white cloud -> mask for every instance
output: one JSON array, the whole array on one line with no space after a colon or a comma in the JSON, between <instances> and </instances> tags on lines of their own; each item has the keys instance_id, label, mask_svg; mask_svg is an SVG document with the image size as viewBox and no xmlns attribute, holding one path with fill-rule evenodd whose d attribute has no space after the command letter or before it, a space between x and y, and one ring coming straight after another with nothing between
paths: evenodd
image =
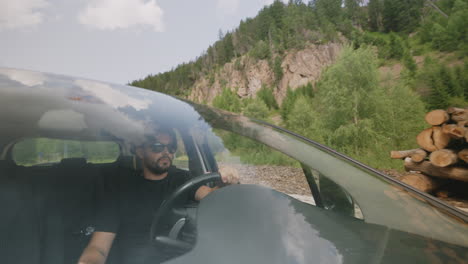
<instances>
[{"instance_id":1,"label":"white cloud","mask_svg":"<svg viewBox=\"0 0 468 264\"><path fill-rule=\"evenodd\" d=\"M83 130L87 128L85 121L84 115L73 110L69 109L63 109L61 110L51 110L44 113L41 117L38 123L39 128L48 130L63 131L78 132Z\"/></svg>"},{"instance_id":2,"label":"white cloud","mask_svg":"<svg viewBox=\"0 0 468 264\"><path fill-rule=\"evenodd\" d=\"M225 15L233 15L237 12L239 5L239 0L218 0L217 2L217 6L218 14Z\"/></svg>"},{"instance_id":3,"label":"white cloud","mask_svg":"<svg viewBox=\"0 0 468 264\"><path fill-rule=\"evenodd\" d=\"M82 88L84 90L91 93L106 103L116 108L130 106L137 110L137 111L146 109L150 106L151 101L147 99L140 99L134 98L114 88L108 84L85 80L76 80L75 84Z\"/></svg>"},{"instance_id":4,"label":"white cloud","mask_svg":"<svg viewBox=\"0 0 468 264\"><path fill-rule=\"evenodd\" d=\"M31 26L39 24L43 22L44 16L39 10L44 8L50 4L44 0L2 0L0 3L0 29L11 29Z\"/></svg>"},{"instance_id":5,"label":"white cloud","mask_svg":"<svg viewBox=\"0 0 468 264\"><path fill-rule=\"evenodd\" d=\"M78 21L82 24L104 30L125 29L133 26L144 25L151 26L155 31L160 32L164 31L163 16L164 13L155 0L88 0L89 2L87 6L78 16Z\"/></svg>"},{"instance_id":6,"label":"white cloud","mask_svg":"<svg viewBox=\"0 0 468 264\"><path fill-rule=\"evenodd\" d=\"M43 74L39 72L36 72L19 70L4 68L5 69L0 69L0 74L3 74L7 76L11 79L15 81L19 82L27 86L29 86L42 85L47 79L47 77Z\"/></svg>"}]
</instances>

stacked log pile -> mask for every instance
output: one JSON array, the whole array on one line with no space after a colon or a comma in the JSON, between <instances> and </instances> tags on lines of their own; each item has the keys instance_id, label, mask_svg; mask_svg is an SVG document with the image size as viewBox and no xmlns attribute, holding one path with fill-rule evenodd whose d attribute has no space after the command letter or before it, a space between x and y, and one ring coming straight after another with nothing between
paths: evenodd
<instances>
[{"instance_id":1,"label":"stacked log pile","mask_svg":"<svg viewBox=\"0 0 468 264\"><path fill-rule=\"evenodd\" d=\"M446 110L434 110L426 114L425 121L432 126L424 130L415 138L420 148L416 149L400 151L391 151L391 158L398 159L404 159L405 170L410 173L400 177L400 180L420 190L434 195L454 205L468 208L468 108L461 108L451 107Z\"/></svg>"}]
</instances>

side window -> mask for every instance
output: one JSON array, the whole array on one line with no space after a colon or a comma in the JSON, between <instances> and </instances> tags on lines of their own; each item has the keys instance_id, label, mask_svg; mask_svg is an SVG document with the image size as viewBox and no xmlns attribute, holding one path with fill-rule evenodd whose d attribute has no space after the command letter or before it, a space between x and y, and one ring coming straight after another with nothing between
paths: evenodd
<instances>
[{"instance_id":1,"label":"side window","mask_svg":"<svg viewBox=\"0 0 468 264\"><path fill-rule=\"evenodd\" d=\"M307 166L303 164L304 171L306 175L307 179L311 186L313 194L317 205L326 209L348 215L356 218L363 219L362 213L359 207L352 198L346 191L333 181L326 177L318 171Z\"/></svg>"},{"instance_id":2,"label":"side window","mask_svg":"<svg viewBox=\"0 0 468 264\"><path fill-rule=\"evenodd\" d=\"M181 169L189 170L189 160L185 147L184 143L180 134L181 133L176 132L177 144L177 150L175 154L175 157L173 161L173 165Z\"/></svg>"},{"instance_id":3,"label":"side window","mask_svg":"<svg viewBox=\"0 0 468 264\"><path fill-rule=\"evenodd\" d=\"M222 130L215 130L214 132L219 138L208 139L208 144L214 155L220 170L226 169L233 170L238 174L242 184L255 184L265 186L286 194L304 202L315 205L309 185L299 162L263 144L254 141L248 138L229 132Z\"/></svg>"},{"instance_id":4,"label":"side window","mask_svg":"<svg viewBox=\"0 0 468 264\"><path fill-rule=\"evenodd\" d=\"M115 142L105 141L80 141L56 139L44 138L34 138L23 140L15 144L12 152L15 163L19 165L28 166L46 165L50 164L59 163L62 159L69 158L84 158L91 163L111 163L117 160L120 153L119 145Z\"/></svg>"}]
</instances>

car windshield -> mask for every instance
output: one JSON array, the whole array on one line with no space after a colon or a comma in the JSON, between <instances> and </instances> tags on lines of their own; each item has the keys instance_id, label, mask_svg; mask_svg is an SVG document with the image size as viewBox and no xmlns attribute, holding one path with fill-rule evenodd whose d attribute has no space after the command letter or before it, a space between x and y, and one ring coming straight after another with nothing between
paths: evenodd
<instances>
[{"instance_id":1,"label":"car windshield","mask_svg":"<svg viewBox=\"0 0 468 264\"><path fill-rule=\"evenodd\" d=\"M48 257L47 252L57 250L62 252L67 264L76 262L95 231L100 199L99 186L106 186L124 177L140 177L147 165L139 154L148 142L148 135L157 135L161 130L168 131L177 147L172 152L168 143L160 147L147 146L157 153L171 153L171 165L193 181L217 173L234 175L239 178L241 185L262 187L274 191L301 205L295 209L295 214L306 214L307 208L318 208L357 223L364 223L464 247L468 246L466 217L463 213L400 185L388 177L333 150L280 128L255 120L151 91L136 88L48 74L10 69L0 69L0 202L5 211L0 226L9 228L1 234L11 241L9 257L19 259ZM170 224L168 238L175 239L181 237L183 242L177 242L179 253L173 253L170 258L187 252L204 239L196 225L203 225L201 212L197 213L198 202L192 202L176 205L185 210L184 223L193 218L196 224L193 228L177 229L177 224ZM147 240L156 224L150 211L147 221ZM202 183L209 187L222 185L220 180ZM17 251L25 248L34 248L27 257ZM265 201L265 207L255 208L259 211L266 210L269 203ZM169 193L160 203L167 202L171 197ZM139 225L129 218L129 225ZM343 253L337 242L334 248ZM160 240L168 245L172 240Z\"/></svg>"}]
</instances>

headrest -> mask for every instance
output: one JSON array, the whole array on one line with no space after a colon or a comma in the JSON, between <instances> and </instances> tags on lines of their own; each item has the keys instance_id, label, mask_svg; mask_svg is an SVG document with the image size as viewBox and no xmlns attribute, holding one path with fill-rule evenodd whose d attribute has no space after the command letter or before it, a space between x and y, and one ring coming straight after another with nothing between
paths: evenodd
<instances>
[{"instance_id":1,"label":"headrest","mask_svg":"<svg viewBox=\"0 0 468 264\"><path fill-rule=\"evenodd\" d=\"M9 160L0 160L0 168L9 168L16 167L16 165L13 161Z\"/></svg>"},{"instance_id":2,"label":"headrest","mask_svg":"<svg viewBox=\"0 0 468 264\"><path fill-rule=\"evenodd\" d=\"M132 156L121 156L119 159L119 165L120 167L129 169L134 170L141 170L142 168L140 159L139 159L134 155L130 155Z\"/></svg>"},{"instance_id":3,"label":"headrest","mask_svg":"<svg viewBox=\"0 0 468 264\"><path fill-rule=\"evenodd\" d=\"M83 167L87 165L87 160L84 158L65 158L60 161L59 166L66 166L67 168L72 167Z\"/></svg>"}]
</instances>

